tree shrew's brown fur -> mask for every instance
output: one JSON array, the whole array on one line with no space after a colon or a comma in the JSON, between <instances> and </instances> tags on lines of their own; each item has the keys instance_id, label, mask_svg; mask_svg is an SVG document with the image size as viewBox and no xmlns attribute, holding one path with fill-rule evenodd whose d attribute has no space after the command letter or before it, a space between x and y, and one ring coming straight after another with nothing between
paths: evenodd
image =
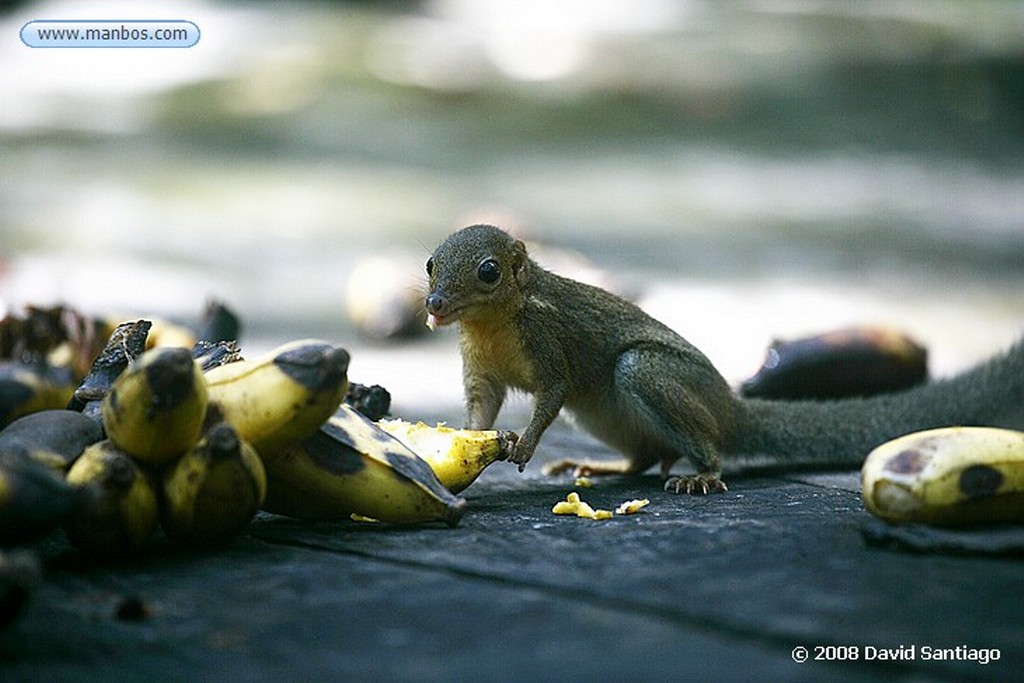
<instances>
[{"instance_id":1,"label":"tree shrew's brown fur","mask_svg":"<svg viewBox=\"0 0 1024 683\"><path fill-rule=\"evenodd\" d=\"M721 458L746 455L778 469L859 465L872 448L894 438L918 430L953 425L1024 426L1024 339L1007 352L958 376L899 393L870 398L823 402L781 402L740 399L701 351L635 305L601 289L548 272L531 260L523 243L496 227L476 224L454 233L439 245L427 263L431 289L424 302L433 323L459 323L468 428L491 429L509 388L533 394L534 412L511 457L522 469L532 456L544 431L565 407L583 427L625 456L615 461L561 461L548 467L553 472L573 469L579 474L638 473L660 463L668 491L698 493L722 491ZM697 470L695 475L668 478L669 468L683 457Z\"/></svg>"}]
</instances>

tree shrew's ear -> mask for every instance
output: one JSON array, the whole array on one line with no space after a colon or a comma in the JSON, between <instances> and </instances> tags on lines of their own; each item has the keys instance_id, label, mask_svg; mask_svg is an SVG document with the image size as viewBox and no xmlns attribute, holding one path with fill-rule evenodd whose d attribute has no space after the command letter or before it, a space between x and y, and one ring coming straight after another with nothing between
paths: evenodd
<instances>
[{"instance_id":1,"label":"tree shrew's ear","mask_svg":"<svg viewBox=\"0 0 1024 683\"><path fill-rule=\"evenodd\" d=\"M528 267L529 261L525 244L520 240L516 240L513 245L512 273L516 282L521 286L526 283L528 275Z\"/></svg>"}]
</instances>

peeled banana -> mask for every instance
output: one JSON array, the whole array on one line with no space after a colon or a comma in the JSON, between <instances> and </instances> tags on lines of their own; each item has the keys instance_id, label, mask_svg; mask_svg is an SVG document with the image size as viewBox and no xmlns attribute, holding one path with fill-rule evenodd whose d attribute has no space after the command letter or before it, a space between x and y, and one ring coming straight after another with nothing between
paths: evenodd
<instances>
[{"instance_id":1,"label":"peeled banana","mask_svg":"<svg viewBox=\"0 0 1024 683\"><path fill-rule=\"evenodd\" d=\"M1024 521L1024 432L988 427L949 427L914 433L883 444L868 454L861 473L863 499L869 511L892 522L917 522L947 525L1002 521Z\"/></svg>"},{"instance_id":2,"label":"peeled banana","mask_svg":"<svg viewBox=\"0 0 1024 683\"><path fill-rule=\"evenodd\" d=\"M346 351L324 342L309 340L300 340L279 347L257 359L238 361L210 369L204 374L210 401L219 418L231 423L242 439L251 443L263 458L314 433L334 411L345 396L349 356Z\"/></svg>"},{"instance_id":3,"label":"peeled banana","mask_svg":"<svg viewBox=\"0 0 1024 683\"><path fill-rule=\"evenodd\" d=\"M511 449L517 440L517 434L507 431L455 429L440 423L433 428L421 422L415 424L399 419L389 419L376 422L379 427L399 440L426 462L443 485L453 493L459 493L473 483L486 467L494 462L507 459Z\"/></svg>"},{"instance_id":4,"label":"peeled banana","mask_svg":"<svg viewBox=\"0 0 1024 683\"><path fill-rule=\"evenodd\" d=\"M179 457L193 446L199 437L206 411L207 389L203 376L189 349L179 348L159 348L146 352L116 379L102 403L102 418L107 435L115 445L145 463L159 465Z\"/></svg>"},{"instance_id":5,"label":"peeled banana","mask_svg":"<svg viewBox=\"0 0 1024 683\"><path fill-rule=\"evenodd\" d=\"M264 510L304 519L343 520L354 514L384 522L403 524L443 520L451 526L456 526L466 508L465 500L454 495L440 483L430 466L401 443L350 407L342 407L314 434L291 448L263 458L268 474L268 492Z\"/></svg>"},{"instance_id":6,"label":"peeled banana","mask_svg":"<svg viewBox=\"0 0 1024 683\"><path fill-rule=\"evenodd\" d=\"M91 492L92 501L65 524L65 530L71 543L82 550L99 555L121 555L139 548L155 530L158 520L158 501L154 485L149 474L137 465L129 455L116 447L112 441L104 440L89 447L68 471L67 483Z\"/></svg>"},{"instance_id":7,"label":"peeled banana","mask_svg":"<svg viewBox=\"0 0 1024 683\"><path fill-rule=\"evenodd\" d=\"M223 422L211 427L196 445L165 473L163 481L164 504L161 517L162 526L169 537L180 542L201 544L224 541L244 528L258 511L265 498L267 485L264 467L254 448L238 437L233 427Z\"/></svg>"},{"instance_id":8,"label":"peeled banana","mask_svg":"<svg viewBox=\"0 0 1024 683\"><path fill-rule=\"evenodd\" d=\"M68 410L45 410L21 417L0 431L0 454L16 451L49 466L63 474L88 446L103 438L103 430L97 422L77 412Z\"/></svg>"}]
</instances>

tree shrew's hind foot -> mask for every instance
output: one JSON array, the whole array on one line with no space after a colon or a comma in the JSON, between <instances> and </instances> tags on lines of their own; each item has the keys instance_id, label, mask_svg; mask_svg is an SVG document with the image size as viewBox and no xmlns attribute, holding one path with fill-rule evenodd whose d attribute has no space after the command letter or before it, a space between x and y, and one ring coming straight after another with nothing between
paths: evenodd
<instances>
[{"instance_id":1,"label":"tree shrew's hind foot","mask_svg":"<svg viewBox=\"0 0 1024 683\"><path fill-rule=\"evenodd\" d=\"M678 494L683 493L694 495L704 495L727 492L728 488L718 475L707 473L700 473L695 475L673 476L666 479L664 487L665 491Z\"/></svg>"}]
</instances>

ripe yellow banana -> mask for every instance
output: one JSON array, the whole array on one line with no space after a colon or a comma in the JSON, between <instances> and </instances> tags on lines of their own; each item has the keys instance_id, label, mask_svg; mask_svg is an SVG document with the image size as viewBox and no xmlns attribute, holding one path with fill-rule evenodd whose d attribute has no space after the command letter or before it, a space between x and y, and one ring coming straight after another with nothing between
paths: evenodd
<instances>
[{"instance_id":1,"label":"ripe yellow banana","mask_svg":"<svg viewBox=\"0 0 1024 683\"><path fill-rule=\"evenodd\" d=\"M75 391L75 382L68 372L57 371L41 365L16 362L1 362L0 367L0 429L19 417L42 410L62 408L66 406Z\"/></svg>"},{"instance_id":2,"label":"ripe yellow banana","mask_svg":"<svg viewBox=\"0 0 1024 683\"><path fill-rule=\"evenodd\" d=\"M108 439L89 447L68 471L67 483L90 491L93 499L85 508L65 524L66 533L73 545L87 552L102 555L121 555L139 548L155 530L158 519L158 500L150 475L136 464L128 454L118 448Z\"/></svg>"},{"instance_id":3,"label":"ripe yellow banana","mask_svg":"<svg viewBox=\"0 0 1024 683\"><path fill-rule=\"evenodd\" d=\"M21 417L0 431L0 453L18 452L49 466L63 474L88 446L103 438L103 430L98 422L74 411L54 409L42 411Z\"/></svg>"},{"instance_id":4,"label":"ripe yellow banana","mask_svg":"<svg viewBox=\"0 0 1024 683\"><path fill-rule=\"evenodd\" d=\"M160 348L145 352L117 378L102 403L102 418L107 435L115 445L145 463L159 465L179 457L193 446L199 437L205 415L207 402L207 388L198 364L193 360L190 350L182 348Z\"/></svg>"},{"instance_id":5,"label":"ripe yellow banana","mask_svg":"<svg viewBox=\"0 0 1024 683\"><path fill-rule=\"evenodd\" d=\"M219 418L230 423L242 439L251 443L264 458L314 433L334 411L342 400L347 389L347 372L349 356L346 351L324 342L309 340L301 340L278 347L260 358L230 363L207 370L205 377L212 409L219 411Z\"/></svg>"},{"instance_id":6,"label":"ripe yellow banana","mask_svg":"<svg viewBox=\"0 0 1024 683\"><path fill-rule=\"evenodd\" d=\"M385 522L404 524L443 520L451 526L456 526L465 510L466 501L454 495L441 484L429 466L402 444L350 407L342 405L320 430L290 449L263 458L268 474L268 492L264 510L305 519L337 520L347 519L353 514Z\"/></svg>"},{"instance_id":7,"label":"ripe yellow banana","mask_svg":"<svg viewBox=\"0 0 1024 683\"><path fill-rule=\"evenodd\" d=\"M197 444L163 475L164 502L160 522L169 537L180 542L198 544L222 542L236 534L248 524L265 500L267 483L264 467L254 448L239 438L231 424L220 422L211 427Z\"/></svg>"},{"instance_id":8,"label":"ripe yellow banana","mask_svg":"<svg viewBox=\"0 0 1024 683\"><path fill-rule=\"evenodd\" d=\"M883 444L870 453L861 469L862 493L866 506L873 513L892 522L919 522L946 525L996 521L1024 521L1024 432L985 427L949 427L914 433Z\"/></svg>"},{"instance_id":9,"label":"ripe yellow banana","mask_svg":"<svg viewBox=\"0 0 1024 683\"><path fill-rule=\"evenodd\" d=\"M473 483L487 466L494 462L508 459L511 448L517 441L517 434L507 431L455 429L440 423L433 428L421 422L412 423L399 419L378 420L379 427L399 440L428 464L442 484L453 493L459 493Z\"/></svg>"},{"instance_id":10,"label":"ripe yellow banana","mask_svg":"<svg viewBox=\"0 0 1024 683\"><path fill-rule=\"evenodd\" d=\"M80 511L87 498L82 492L70 486L65 480L63 474L22 454L8 451L0 454L0 547L15 545L39 539L56 529L66 520Z\"/></svg>"}]
</instances>

